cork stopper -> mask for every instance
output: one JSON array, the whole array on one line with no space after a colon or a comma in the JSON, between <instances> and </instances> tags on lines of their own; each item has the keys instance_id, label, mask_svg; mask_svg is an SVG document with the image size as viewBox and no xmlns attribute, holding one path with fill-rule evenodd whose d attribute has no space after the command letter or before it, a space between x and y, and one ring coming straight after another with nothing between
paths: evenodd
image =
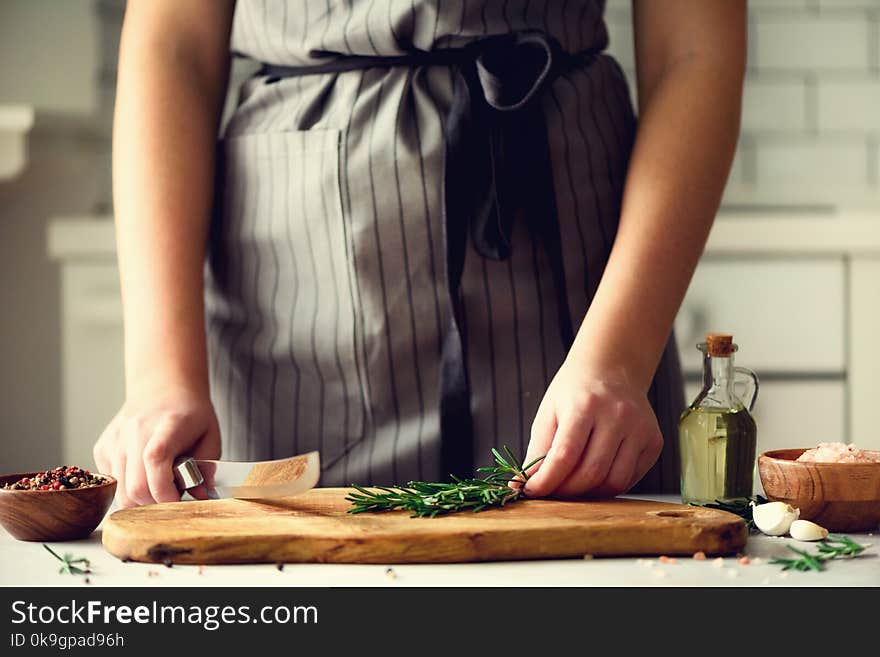
<instances>
[{"instance_id":1,"label":"cork stopper","mask_svg":"<svg viewBox=\"0 0 880 657\"><path fill-rule=\"evenodd\" d=\"M729 356L736 351L736 346L733 342L733 336L730 334L720 334L710 333L706 335L707 352L710 356L717 357L725 357Z\"/></svg>"}]
</instances>

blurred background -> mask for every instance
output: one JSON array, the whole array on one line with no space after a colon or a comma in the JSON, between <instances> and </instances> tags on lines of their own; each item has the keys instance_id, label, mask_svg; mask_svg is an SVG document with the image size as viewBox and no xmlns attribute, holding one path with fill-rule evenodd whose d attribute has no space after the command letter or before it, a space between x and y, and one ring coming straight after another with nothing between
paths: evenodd
<instances>
[{"instance_id":1,"label":"blurred background","mask_svg":"<svg viewBox=\"0 0 880 657\"><path fill-rule=\"evenodd\" d=\"M756 370L763 381L756 408L759 451L841 440L880 450L871 412L880 394L880 239L880 0L753 0L749 4L749 59L741 139L724 201L706 251L675 326L692 399L698 388L700 361L695 345L706 331L732 331L740 348L736 362ZM114 250L110 171L110 140L118 42L125 0L0 0L0 363L0 471L48 468L61 463L92 464L91 445L123 400L121 309ZM612 52L634 81L630 0L609 0L606 15ZM231 94L250 68L246 62L234 65Z\"/></svg>"}]
</instances>

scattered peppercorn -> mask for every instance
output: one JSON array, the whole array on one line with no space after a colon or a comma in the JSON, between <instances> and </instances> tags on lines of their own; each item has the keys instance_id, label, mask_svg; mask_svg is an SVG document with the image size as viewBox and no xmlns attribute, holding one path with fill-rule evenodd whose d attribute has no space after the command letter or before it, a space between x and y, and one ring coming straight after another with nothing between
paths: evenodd
<instances>
[{"instance_id":1,"label":"scattered peppercorn","mask_svg":"<svg viewBox=\"0 0 880 657\"><path fill-rule=\"evenodd\" d=\"M94 475L88 471L75 466L60 466L32 476L23 477L16 482L4 484L3 488L7 490L37 490L41 491L56 490L63 490L94 487L103 484L106 480L99 475Z\"/></svg>"},{"instance_id":2,"label":"scattered peppercorn","mask_svg":"<svg viewBox=\"0 0 880 657\"><path fill-rule=\"evenodd\" d=\"M163 564L168 568L172 568L173 566L173 562L170 558L163 560Z\"/></svg>"},{"instance_id":3,"label":"scattered peppercorn","mask_svg":"<svg viewBox=\"0 0 880 657\"><path fill-rule=\"evenodd\" d=\"M278 571L283 571L284 569L284 563L280 563L280 562L276 564L276 567Z\"/></svg>"}]
</instances>

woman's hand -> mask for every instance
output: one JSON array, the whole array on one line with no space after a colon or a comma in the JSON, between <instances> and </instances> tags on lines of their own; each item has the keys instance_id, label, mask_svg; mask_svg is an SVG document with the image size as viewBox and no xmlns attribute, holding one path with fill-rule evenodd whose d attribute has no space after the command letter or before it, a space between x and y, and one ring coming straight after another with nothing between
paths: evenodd
<instances>
[{"instance_id":1,"label":"woman's hand","mask_svg":"<svg viewBox=\"0 0 880 657\"><path fill-rule=\"evenodd\" d=\"M209 459L219 458L221 449L219 427L209 398L205 395L185 388L128 400L109 424L95 445L93 454L99 472L110 474L118 480L116 499L122 508L132 506L180 500L180 493L175 485L172 467L176 458L183 455Z\"/></svg>"},{"instance_id":2,"label":"woman's hand","mask_svg":"<svg viewBox=\"0 0 880 657\"><path fill-rule=\"evenodd\" d=\"M535 418L525 463L546 453L546 458L532 468L533 475L525 486L528 496L613 496L626 491L642 478L659 457L664 442L654 413L643 392L627 382L624 376L602 376L569 357L559 370L547 390Z\"/></svg>"}]
</instances>

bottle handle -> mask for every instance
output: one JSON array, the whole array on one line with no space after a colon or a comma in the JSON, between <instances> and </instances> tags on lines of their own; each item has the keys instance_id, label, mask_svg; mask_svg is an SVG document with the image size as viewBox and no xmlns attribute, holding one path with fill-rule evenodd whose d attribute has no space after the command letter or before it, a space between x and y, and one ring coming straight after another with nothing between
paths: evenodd
<instances>
[{"instance_id":1,"label":"bottle handle","mask_svg":"<svg viewBox=\"0 0 880 657\"><path fill-rule=\"evenodd\" d=\"M744 404L750 413L753 409L759 392L759 380L757 374L753 371L747 368L737 366L734 368L736 375L741 375L745 378L740 380L745 384L746 390L746 395L748 395L748 401ZM744 395L741 400L745 400Z\"/></svg>"}]
</instances>

